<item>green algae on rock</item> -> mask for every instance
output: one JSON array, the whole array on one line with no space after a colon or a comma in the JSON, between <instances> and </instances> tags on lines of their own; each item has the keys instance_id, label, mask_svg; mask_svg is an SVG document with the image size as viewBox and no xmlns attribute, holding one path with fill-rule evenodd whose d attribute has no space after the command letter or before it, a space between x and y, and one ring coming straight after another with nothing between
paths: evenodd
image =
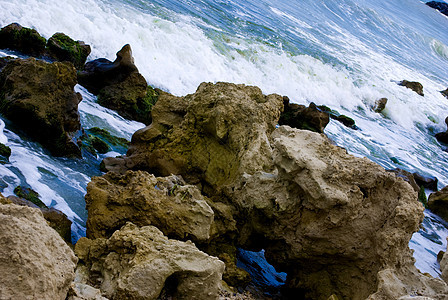
<instances>
[{"instance_id":1,"label":"green algae on rock","mask_svg":"<svg viewBox=\"0 0 448 300\"><path fill-rule=\"evenodd\" d=\"M59 61L67 61L72 62L77 69L82 69L85 63L87 58L91 51L90 46L81 41L75 41L71 38L63 33L55 33L48 41L46 45L49 55Z\"/></svg>"},{"instance_id":2,"label":"green algae on rock","mask_svg":"<svg viewBox=\"0 0 448 300\"><path fill-rule=\"evenodd\" d=\"M23 27L17 23L13 23L9 25L4 27L0 31L0 49L8 49L18 51L25 54L38 57L45 54L46 39L44 38L34 29Z\"/></svg>"}]
</instances>

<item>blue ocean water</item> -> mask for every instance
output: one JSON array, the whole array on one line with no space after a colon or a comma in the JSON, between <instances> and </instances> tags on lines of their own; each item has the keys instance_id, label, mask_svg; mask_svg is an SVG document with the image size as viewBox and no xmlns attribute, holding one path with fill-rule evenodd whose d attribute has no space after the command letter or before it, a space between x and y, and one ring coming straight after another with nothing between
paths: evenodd
<instances>
[{"instance_id":1,"label":"blue ocean water","mask_svg":"<svg viewBox=\"0 0 448 300\"><path fill-rule=\"evenodd\" d=\"M126 43L131 44L136 64L148 83L177 95L193 93L202 81L224 81L257 85L266 93L276 93L289 96L292 102L325 104L355 119L360 130L354 131L332 120L326 131L330 137L354 155L367 157L388 169L397 167L426 175L436 176L440 180L439 189L448 184L448 155L434 137L434 133L446 130L445 119L448 115L448 100L438 92L448 87L448 18L417 0L341 0L337 1L247 0L57 0L0 0L0 27L15 22L36 29L47 38L56 32L63 32L92 46L91 59L103 57L113 60L117 51ZM50 157L35 144L25 141L6 128L1 138L14 149L10 165L0 166L0 172L8 184L3 193L12 193L13 185L24 181L37 190L49 204L53 204L65 211L74 221L81 236L85 215L82 197L91 174L74 162L57 160ZM414 250L418 268L435 276L439 273L435 256L439 250L446 250L447 229L436 216L427 211L423 229L415 235L410 245ZM81 107L82 120L85 127L101 126L127 138L143 124L125 121L115 114L96 105L94 97L78 86L84 97ZM425 94L424 98L396 83L404 79L422 82ZM388 97L387 107L382 114L374 113L371 108L378 98ZM52 172L56 177L42 171L42 167ZM60 189L58 182L70 182Z\"/></svg>"}]
</instances>

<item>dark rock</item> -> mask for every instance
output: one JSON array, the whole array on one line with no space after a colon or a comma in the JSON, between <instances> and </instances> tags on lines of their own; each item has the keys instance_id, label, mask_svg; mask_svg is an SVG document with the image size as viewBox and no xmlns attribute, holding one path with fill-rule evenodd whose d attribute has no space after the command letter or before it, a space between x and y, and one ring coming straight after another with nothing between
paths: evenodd
<instances>
[{"instance_id":1,"label":"dark rock","mask_svg":"<svg viewBox=\"0 0 448 300\"><path fill-rule=\"evenodd\" d=\"M68 36L63 33L56 33L47 41L47 47L49 55L59 61L67 61L72 62L77 69L82 69L91 50L90 46L81 41L75 41Z\"/></svg>"},{"instance_id":2,"label":"dark rock","mask_svg":"<svg viewBox=\"0 0 448 300\"><path fill-rule=\"evenodd\" d=\"M431 2L427 2L426 5L430 6L430 7L438 10L442 13L448 16L448 4L443 2L433 1L429 1Z\"/></svg>"},{"instance_id":3,"label":"dark rock","mask_svg":"<svg viewBox=\"0 0 448 300\"><path fill-rule=\"evenodd\" d=\"M424 176L416 172L412 174L416 182L419 186L423 186L425 188L433 191L437 191L438 189L438 180L436 177L432 176Z\"/></svg>"},{"instance_id":4,"label":"dark rock","mask_svg":"<svg viewBox=\"0 0 448 300\"><path fill-rule=\"evenodd\" d=\"M10 56L5 56L7 57L1 57L0 60L0 72L2 71L5 66L6 66L8 62L15 59L16 58L14 58Z\"/></svg>"},{"instance_id":5,"label":"dark rock","mask_svg":"<svg viewBox=\"0 0 448 300\"><path fill-rule=\"evenodd\" d=\"M414 174L399 168L397 168L390 170L386 170L387 172L391 172L396 174L396 176L402 178L402 179L410 184L414 190L414 191L419 192L420 188L419 184L416 182Z\"/></svg>"},{"instance_id":6,"label":"dark rock","mask_svg":"<svg viewBox=\"0 0 448 300\"><path fill-rule=\"evenodd\" d=\"M442 218L446 221L448 221L448 186L446 186L439 191L434 193L430 194L427 207L433 212Z\"/></svg>"},{"instance_id":7,"label":"dark rock","mask_svg":"<svg viewBox=\"0 0 448 300\"><path fill-rule=\"evenodd\" d=\"M25 198L23 198L22 193L17 194L20 197L13 196L9 196L7 199L16 205L32 207L40 209L44 217L48 222L50 226L58 232L60 236L64 239L66 243L71 244L71 226L72 222L68 219L66 215L60 211L54 208L48 208L39 200L42 205L36 205L36 203ZM37 193L31 190L33 193Z\"/></svg>"},{"instance_id":8,"label":"dark rock","mask_svg":"<svg viewBox=\"0 0 448 300\"><path fill-rule=\"evenodd\" d=\"M413 82L405 80L404 80L399 83L400 86L404 86L412 90L418 94L422 96L424 96L423 89L423 87L421 83L417 82Z\"/></svg>"},{"instance_id":9,"label":"dark rock","mask_svg":"<svg viewBox=\"0 0 448 300\"><path fill-rule=\"evenodd\" d=\"M11 154L11 150L10 147L7 146L1 143L0 144L0 156L2 156L6 158L6 159L10 159L9 158Z\"/></svg>"},{"instance_id":10,"label":"dark rock","mask_svg":"<svg viewBox=\"0 0 448 300\"><path fill-rule=\"evenodd\" d=\"M347 127L357 130L358 128L355 123L355 121L351 118L345 115L341 115L338 111L332 109L324 105L319 105L321 106L317 106L320 110L329 114L329 117L337 121L338 121Z\"/></svg>"},{"instance_id":11,"label":"dark rock","mask_svg":"<svg viewBox=\"0 0 448 300\"><path fill-rule=\"evenodd\" d=\"M158 97L158 93L147 84L145 79L138 71L133 59L130 45L126 44L117 54L117 58L114 62L101 58L87 63L83 71L79 72L78 77L80 84L87 88L92 93L98 95L98 103L108 108L115 110L122 116L126 118L142 122L147 125L151 123L151 116L150 112Z\"/></svg>"},{"instance_id":12,"label":"dark rock","mask_svg":"<svg viewBox=\"0 0 448 300\"><path fill-rule=\"evenodd\" d=\"M443 143L448 144L448 131L444 131L446 132L442 132L435 134L436 139L440 142ZM445 120L445 122L447 125L448 128L448 116Z\"/></svg>"},{"instance_id":13,"label":"dark rock","mask_svg":"<svg viewBox=\"0 0 448 300\"><path fill-rule=\"evenodd\" d=\"M99 138L94 136L91 140L92 145L98 152L99 153L103 153L101 154L107 153L110 149L109 145L105 142Z\"/></svg>"},{"instance_id":14,"label":"dark rock","mask_svg":"<svg viewBox=\"0 0 448 300\"><path fill-rule=\"evenodd\" d=\"M126 44L116 55L117 55L116 61L112 62L104 58L100 58L86 63L84 70L79 72L78 77L79 83L91 92L96 95L104 88L111 85L117 84L123 81L132 74L136 72L138 73L138 70L134 63L134 59L133 59L130 45ZM146 84L144 90L146 92Z\"/></svg>"},{"instance_id":15,"label":"dark rock","mask_svg":"<svg viewBox=\"0 0 448 300\"><path fill-rule=\"evenodd\" d=\"M14 23L2 28L0 31L0 49L9 49L18 51L25 54L38 57L44 54L45 52L46 39L41 36L35 29L26 28L16 23Z\"/></svg>"},{"instance_id":16,"label":"dark rock","mask_svg":"<svg viewBox=\"0 0 448 300\"><path fill-rule=\"evenodd\" d=\"M76 71L72 64L59 62L49 63L31 58L23 60L19 59L9 62L0 75L0 110L4 116L12 121L33 138L44 145L54 156L68 156L81 157L81 152L74 138L80 128L78 105L82 98L80 94L73 91L76 83Z\"/></svg>"},{"instance_id":17,"label":"dark rock","mask_svg":"<svg viewBox=\"0 0 448 300\"><path fill-rule=\"evenodd\" d=\"M447 99L448 97L448 87L446 90L442 91L441 90L442 95L444 95Z\"/></svg>"},{"instance_id":18,"label":"dark rock","mask_svg":"<svg viewBox=\"0 0 448 300\"><path fill-rule=\"evenodd\" d=\"M385 109L388 99L386 98L381 98L375 101L375 105L372 108L375 112L380 113Z\"/></svg>"},{"instance_id":19,"label":"dark rock","mask_svg":"<svg viewBox=\"0 0 448 300\"><path fill-rule=\"evenodd\" d=\"M279 121L279 125L287 125L294 128L309 130L314 132L323 133L324 129L329 122L329 115L319 110L314 103L310 103L309 108L303 105L293 104L289 103L289 98L285 96L283 98L284 110L281 115Z\"/></svg>"},{"instance_id":20,"label":"dark rock","mask_svg":"<svg viewBox=\"0 0 448 300\"><path fill-rule=\"evenodd\" d=\"M41 208L47 208L47 207L39 198L39 194L35 191L30 188L25 187L21 186L17 186L14 190L14 193L19 197L29 201L35 205Z\"/></svg>"},{"instance_id":21,"label":"dark rock","mask_svg":"<svg viewBox=\"0 0 448 300\"><path fill-rule=\"evenodd\" d=\"M107 131L98 127L94 127L86 130L84 135L81 138L82 144L82 148L87 150L90 153L95 155L96 152L101 153L106 153L111 150L116 151L120 153L125 153L128 147L129 143L126 139L118 137L112 135Z\"/></svg>"}]
</instances>

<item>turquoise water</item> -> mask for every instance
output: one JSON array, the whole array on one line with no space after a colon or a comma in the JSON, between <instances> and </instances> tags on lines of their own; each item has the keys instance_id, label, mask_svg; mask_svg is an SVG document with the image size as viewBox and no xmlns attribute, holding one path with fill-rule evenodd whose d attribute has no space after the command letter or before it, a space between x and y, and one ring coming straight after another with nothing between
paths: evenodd
<instances>
[{"instance_id":1,"label":"turquoise water","mask_svg":"<svg viewBox=\"0 0 448 300\"><path fill-rule=\"evenodd\" d=\"M448 184L448 155L432 135L446 129L444 120L448 115L448 100L438 92L448 87L448 18L417 0L303 1L201 0L167 1L83 0L0 0L0 27L15 22L35 28L48 39L54 32L63 32L92 46L91 59L103 57L113 60L117 51L126 43L131 44L137 66L150 84L180 96L194 92L202 81L224 81L257 85L266 93L286 94L294 102L324 104L354 118L360 130L354 131L332 121L325 131L330 137L354 155L367 157L386 168L400 168L438 177L440 188ZM49 204L54 203L69 214L81 228L85 219L82 196L92 171L85 171L72 162L54 160L33 144L26 146L7 128L3 132L8 144L17 143L17 156L10 165L0 166L0 174L7 174L10 183L4 192L11 193L13 183L26 182L45 196ZM428 211L424 228L411 242L419 268L436 276L438 271L434 253L446 248L447 229ZM85 99L81 105L82 122L88 127L92 125L106 127L127 138L142 124L126 122L109 111L95 105L95 97L82 90ZM422 82L424 88L424 97L396 84L403 79ZM381 97L388 97L387 109L381 114L374 113L370 107ZM38 166L22 159L25 154L23 148L44 160ZM68 164L69 171L63 171L53 177L41 174L38 167L57 171ZM72 182L63 189L58 189L58 181Z\"/></svg>"}]
</instances>

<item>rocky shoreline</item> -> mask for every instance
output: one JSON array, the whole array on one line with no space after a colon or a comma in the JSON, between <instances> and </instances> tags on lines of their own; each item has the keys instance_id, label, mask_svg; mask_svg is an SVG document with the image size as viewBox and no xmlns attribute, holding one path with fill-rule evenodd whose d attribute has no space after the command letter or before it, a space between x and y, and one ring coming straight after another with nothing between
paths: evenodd
<instances>
[{"instance_id":1,"label":"rocky shoreline","mask_svg":"<svg viewBox=\"0 0 448 300\"><path fill-rule=\"evenodd\" d=\"M421 187L434 189L434 182L415 174L407 176L388 171L367 159L353 156L334 144L323 132L331 117L356 131L355 121L329 108L311 103L308 107L289 103L288 97L275 94L264 95L258 87L225 83L202 83L194 94L178 97L149 86L134 65L130 45L124 45L113 62L101 58L84 64L91 47L59 33L47 41L31 29L12 24L0 30L0 48L8 48L36 57L0 59L0 110L2 114L56 156L81 157L87 152L104 152L111 143L126 144L99 130L81 128L77 106L82 99L73 89L77 81L97 96L100 104L116 110L125 117L143 122L148 126L134 133L126 156L105 158L101 168L108 173L91 179L85 197L88 214L87 235L71 247L49 225L38 208L20 205L17 199L0 197L0 250L0 299L248 299L262 296L235 293L246 288L251 281L249 273L237 266L237 250L264 251L267 261L279 271L286 272L287 278L279 299L446 299L448 295L446 254L441 261L442 280L420 272L415 268L409 241L422 222L424 206L418 200ZM448 193L443 189L428 200L428 205L444 211ZM423 88L414 82L402 81L401 85L412 88L423 97ZM382 98L372 110L379 112L387 105Z\"/></svg>"}]
</instances>

